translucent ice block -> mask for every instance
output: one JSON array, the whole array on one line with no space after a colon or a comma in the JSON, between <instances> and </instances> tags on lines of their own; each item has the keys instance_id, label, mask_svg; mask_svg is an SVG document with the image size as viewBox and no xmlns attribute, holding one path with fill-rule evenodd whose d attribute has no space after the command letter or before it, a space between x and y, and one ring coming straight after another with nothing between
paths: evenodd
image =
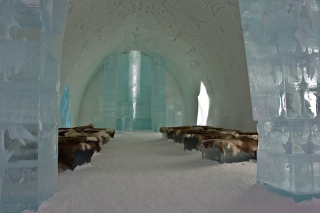
<instances>
[{"instance_id":1,"label":"translucent ice block","mask_svg":"<svg viewBox=\"0 0 320 213\"><path fill-rule=\"evenodd\" d=\"M248 74L250 85L253 115L254 119L258 121L259 145L257 158L258 164L258 182L270 186L278 192L285 192L293 197L320 196L319 184L320 178L319 174L320 156L319 118L320 72L320 45L320 2L311 0L307 1L279 0L240 0L239 2L248 69Z\"/></svg>"},{"instance_id":2,"label":"translucent ice block","mask_svg":"<svg viewBox=\"0 0 320 213\"><path fill-rule=\"evenodd\" d=\"M103 123L102 127L107 128L115 128L116 124L116 118L117 108L116 110L117 104L116 100L117 94L117 62L117 57L115 53L111 53L105 60L104 65L104 93L103 99L104 97L103 106L103 115L101 115Z\"/></svg>"},{"instance_id":3,"label":"translucent ice block","mask_svg":"<svg viewBox=\"0 0 320 213\"><path fill-rule=\"evenodd\" d=\"M159 131L160 126L165 126L165 118L166 118L165 114L166 110L165 103L165 60L160 55L154 54L153 61L153 66L154 70L153 75L153 130L155 131Z\"/></svg>"},{"instance_id":4,"label":"translucent ice block","mask_svg":"<svg viewBox=\"0 0 320 213\"><path fill-rule=\"evenodd\" d=\"M57 178L57 129L59 114L59 77L61 58L61 53L68 0L43 0L37 1L21 0L19 1L0 1L0 8L0 104L0 212L20 212L26 208L36 210L39 204L50 196L56 190Z\"/></svg>"}]
</instances>

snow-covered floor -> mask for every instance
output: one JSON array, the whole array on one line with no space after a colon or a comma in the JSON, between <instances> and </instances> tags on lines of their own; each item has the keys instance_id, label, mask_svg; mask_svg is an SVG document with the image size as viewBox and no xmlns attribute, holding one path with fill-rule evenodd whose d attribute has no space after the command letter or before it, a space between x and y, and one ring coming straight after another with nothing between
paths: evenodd
<instances>
[{"instance_id":1,"label":"snow-covered floor","mask_svg":"<svg viewBox=\"0 0 320 213\"><path fill-rule=\"evenodd\" d=\"M320 200L315 199L308 201L296 203L289 198L279 196L256 184L256 162L250 162L227 164L221 164L208 160L201 160L201 153L194 151L183 151L183 145L175 143L171 140L162 139L161 133L145 132L125 133L121 134L117 132L115 136L99 153L94 155L91 163L77 168L73 171L67 171L58 175L58 190L50 199L42 203L38 210L39 213L205 213L271 213L320 213ZM25 209L24 213L31 212Z\"/></svg>"}]
</instances>

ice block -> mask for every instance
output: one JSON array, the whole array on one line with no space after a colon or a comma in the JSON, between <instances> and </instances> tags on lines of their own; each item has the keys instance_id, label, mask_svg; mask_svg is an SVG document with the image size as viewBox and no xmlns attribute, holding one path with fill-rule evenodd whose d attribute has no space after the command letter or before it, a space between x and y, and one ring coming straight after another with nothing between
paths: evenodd
<instances>
[{"instance_id":1,"label":"ice block","mask_svg":"<svg viewBox=\"0 0 320 213\"><path fill-rule=\"evenodd\" d=\"M257 156L258 172L257 178L258 182L281 194L290 196L296 200L301 200L320 196L320 147L319 126L320 62L320 1L313 0L240 0L239 3L247 63L254 120L258 121L257 127L259 134L259 147Z\"/></svg>"},{"instance_id":2,"label":"ice block","mask_svg":"<svg viewBox=\"0 0 320 213\"><path fill-rule=\"evenodd\" d=\"M25 208L36 210L39 204L55 192L57 185L57 154L59 110L59 94L60 86L59 77L64 30L68 5L68 0L21 0L19 1L0 1L0 8L0 105L0 212L20 212Z\"/></svg>"}]
</instances>

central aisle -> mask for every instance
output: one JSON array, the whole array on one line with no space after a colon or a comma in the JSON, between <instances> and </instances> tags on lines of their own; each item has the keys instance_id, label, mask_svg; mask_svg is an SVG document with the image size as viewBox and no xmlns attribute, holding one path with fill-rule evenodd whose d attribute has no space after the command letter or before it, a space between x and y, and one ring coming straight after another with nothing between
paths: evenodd
<instances>
[{"instance_id":1,"label":"central aisle","mask_svg":"<svg viewBox=\"0 0 320 213\"><path fill-rule=\"evenodd\" d=\"M94 155L91 163L77 168L73 171L67 171L58 175L58 190L49 200L42 203L38 211L42 213L164 213L201 213L206 212L219 213L244 212L248 213L253 212L318 212L319 203L310 203L313 205L296 204L288 198L281 197L268 191L256 184L256 162L249 162L230 164L221 164L208 160L201 160L201 153L196 151L183 151L183 145L175 143L171 140L162 139L160 133L146 132L125 133L121 134L117 132L114 139L104 146L100 153Z\"/></svg>"}]
</instances>

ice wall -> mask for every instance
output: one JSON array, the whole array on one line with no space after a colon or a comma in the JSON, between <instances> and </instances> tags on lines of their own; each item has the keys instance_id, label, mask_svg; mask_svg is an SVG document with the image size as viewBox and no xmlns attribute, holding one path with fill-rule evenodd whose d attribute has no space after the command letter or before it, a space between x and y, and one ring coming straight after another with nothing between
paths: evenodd
<instances>
[{"instance_id":1,"label":"ice wall","mask_svg":"<svg viewBox=\"0 0 320 213\"><path fill-rule=\"evenodd\" d=\"M152 93L153 101L153 111L152 109L153 114L152 127L154 131L159 131L160 127L165 126L165 120L166 116L165 115L166 111L165 102L165 71L166 71L164 58L157 54L154 54L153 59L153 95Z\"/></svg>"},{"instance_id":2,"label":"ice wall","mask_svg":"<svg viewBox=\"0 0 320 213\"><path fill-rule=\"evenodd\" d=\"M151 130L152 128L157 131L160 127L165 125L166 116L165 115L165 62L161 56L154 54L153 58L141 53L140 51L135 50L122 54L117 57L113 55L107 57L106 61L110 61L112 57L112 63L118 64L112 66L104 64L104 80L103 106L109 106L114 103L114 107L103 108L102 114L93 117L93 123L99 126L101 121L104 122L104 128L112 125L105 122L111 116L117 130L127 131L138 130ZM181 110L181 106L177 103L176 110ZM100 88L99 85L95 85L96 89ZM180 122L183 118L177 118ZM113 68L106 69L106 67L111 67Z\"/></svg>"},{"instance_id":3,"label":"ice wall","mask_svg":"<svg viewBox=\"0 0 320 213\"><path fill-rule=\"evenodd\" d=\"M104 65L103 63L104 71L103 96L103 101L102 114L98 115L99 116L94 116L92 121L96 127L105 128L115 128L116 122L116 114L117 110L116 108L117 86L117 56L115 53L111 53L104 61Z\"/></svg>"},{"instance_id":4,"label":"ice wall","mask_svg":"<svg viewBox=\"0 0 320 213\"><path fill-rule=\"evenodd\" d=\"M97 116L102 114L103 98L104 75L103 66L101 66L92 77L89 81L81 101L79 113L79 125L86 125L92 121L92 117ZM185 124L185 105L180 88L176 80L173 76L170 71L166 70L166 77L165 85L166 95L166 125L175 126ZM119 131L121 128L121 118L125 117L125 103L127 99L128 91L127 93L128 75L123 72L128 71L129 59L128 54L121 54L118 58L117 100L117 115L116 126ZM142 90L141 101L142 105L151 104L151 95L148 93L152 93L151 86L152 88L152 76L147 75L152 73L152 63L150 58L144 54L142 54L142 59L141 72L146 74L141 79L141 83L145 89ZM151 118L151 109L143 111L142 116L145 118ZM145 57L150 59L146 60L145 61Z\"/></svg>"},{"instance_id":5,"label":"ice wall","mask_svg":"<svg viewBox=\"0 0 320 213\"><path fill-rule=\"evenodd\" d=\"M57 180L57 130L59 114L59 92L60 88L59 77L62 45L68 0L18 0L16 1L0 1L0 112L0 212L19 212L26 208L36 210L39 203L48 198L56 190Z\"/></svg>"},{"instance_id":6,"label":"ice wall","mask_svg":"<svg viewBox=\"0 0 320 213\"><path fill-rule=\"evenodd\" d=\"M259 140L258 161L258 182L266 185L283 193L288 193L296 199L303 199L310 195L320 194L320 142L319 121L320 47L320 2L316 0L241 0L240 5L243 33L245 42L254 120L258 121Z\"/></svg>"},{"instance_id":7,"label":"ice wall","mask_svg":"<svg viewBox=\"0 0 320 213\"><path fill-rule=\"evenodd\" d=\"M126 53L119 56L118 56L117 85L117 93L118 97L116 97L117 101L117 121L116 128L117 130L128 131L132 131L133 126L132 125L132 104L128 105L128 99L129 91L128 93L129 85L128 87L129 81L129 73L128 75L129 67L129 55L130 54Z\"/></svg>"},{"instance_id":8,"label":"ice wall","mask_svg":"<svg viewBox=\"0 0 320 213\"><path fill-rule=\"evenodd\" d=\"M64 90L63 94L60 101L60 127L70 127L70 105L71 99L69 89L69 87L68 84Z\"/></svg>"},{"instance_id":9,"label":"ice wall","mask_svg":"<svg viewBox=\"0 0 320 213\"><path fill-rule=\"evenodd\" d=\"M103 111L103 99L104 77L104 68L102 64L97 71L94 74L90 80L89 80L80 105L81 105L78 116L79 120L79 125L87 125L92 122L93 122L94 117L99 116L97 115L102 115Z\"/></svg>"}]
</instances>

